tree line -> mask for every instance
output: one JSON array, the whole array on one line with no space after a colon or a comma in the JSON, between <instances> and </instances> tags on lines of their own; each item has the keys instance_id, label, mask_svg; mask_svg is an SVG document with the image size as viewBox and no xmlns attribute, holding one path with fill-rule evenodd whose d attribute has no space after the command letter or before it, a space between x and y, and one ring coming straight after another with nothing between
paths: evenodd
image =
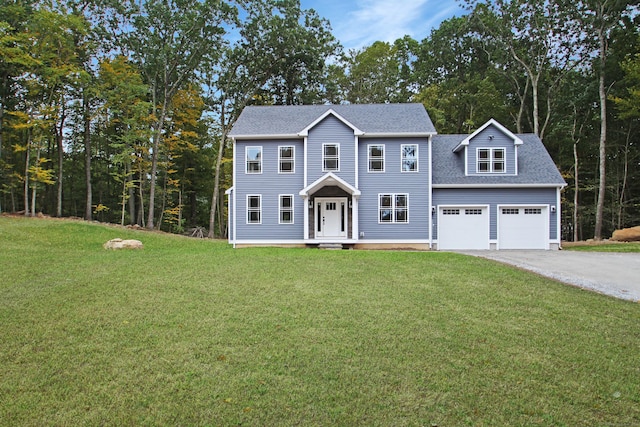
<instances>
[{"instance_id":1,"label":"tree line","mask_svg":"<svg viewBox=\"0 0 640 427\"><path fill-rule=\"evenodd\" d=\"M542 139L569 184L563 193L563 239L606 238L614 229L637 224L640 217L640 153L637 134L640 127L640 66L639 1L602 0L529 2L521 0L466 1L467 14L446 20L421 42L407 36L391 43L380 41L359 49L346 51L332 33L330 23L313 10L302 10L299 0L224 1L220 0L1 0L0 11L0 211L78 217L166 230L224 237L226 226L225 192L231 184L231 149L227 134L246 105L423 102L440 133L469 133L492 117L520 133L533 132Z\"/></svg>"}]
</instances>

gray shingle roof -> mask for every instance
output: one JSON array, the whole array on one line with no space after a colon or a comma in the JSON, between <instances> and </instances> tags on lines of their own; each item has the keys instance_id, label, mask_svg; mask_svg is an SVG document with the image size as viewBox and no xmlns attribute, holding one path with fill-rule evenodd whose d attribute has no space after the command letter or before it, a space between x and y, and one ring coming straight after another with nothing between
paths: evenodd
<instances>
[{"instance_id":1,"label":"gray shingle roof","mask_svg":"<svg viewBox=\"0 0 640 427\"><path fill-rule=\"evenodd\" d=\"M229 135L233 137L242 137L278 135L297 135L325 113L331 109L365 134L413 134L436 133L435 128L423 105L414 103L412 104L368 104L332 105L274 106L254 106L246 107L239 117Z\"/></svg>"},{"instance_id":2,"label":"gray shingle roof","mask_svg":"<svg viewBox=\"0 0 640 427\"><path fill-rule=\"evenodd\" d=\"M433 156L433 185L477 185L481 184L500 185L522 184L565 185L565 182L540 139L533 134L520 134L516 135L523 140L523 144L518 147L518 175L501 176L499 175L465 176L464 157L464 150L454 154L452 150L462 141L469 135L434 135L432 152Z\"/></svg>"}]
</instances>

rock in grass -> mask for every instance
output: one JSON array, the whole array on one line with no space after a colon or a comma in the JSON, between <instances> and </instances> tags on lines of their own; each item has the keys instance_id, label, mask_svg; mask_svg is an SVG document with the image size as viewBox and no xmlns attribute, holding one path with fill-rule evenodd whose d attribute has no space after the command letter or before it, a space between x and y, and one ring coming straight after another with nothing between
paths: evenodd
<instances>
[{"instance_id":1,"label":"rock in grass","mask_svg":"<svg viewBox=\"0 0 640 427\"><path fill-rule=\"evenodd\" d=\"M103 245L104 249L142 249L143 245L141 241L132 239L128 240L124 240L120 238L116 238L111 240L110 240Z\"/></svg>"},{"instance_id":2,"label":"rock in grass","mask_svg":"<svg viewBox=\"0 0 640 427\"><path fill-rule=\"evenodd\" d=\"M634 226L636 227L627 228L614 231L611 240L617 241L628 242L640 241L640 226Z\"/></svg>"}]
</instances>

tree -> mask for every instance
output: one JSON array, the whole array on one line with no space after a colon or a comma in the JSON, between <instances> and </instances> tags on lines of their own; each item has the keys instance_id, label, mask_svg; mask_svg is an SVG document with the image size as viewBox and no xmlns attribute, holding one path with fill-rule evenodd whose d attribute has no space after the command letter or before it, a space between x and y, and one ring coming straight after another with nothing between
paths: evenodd
<instances>
[{"instance_id":1,"label":"tree","mask_svg":"<svg viewBox=\"0 0 640 427\"><path fill-rule=\"evenodd\" d=\"M142 2L133 19L133 30L127 36L127 47L150 87L155 119L153 123L148 217L146 227L152 229L155 225L155 200L159 155L164 134L169 107L173 98L180 89L196 76L197 72L206 64L215 62L222 48L226 43L224 36L226 32L225 27L234 22L236 11L226 3L215 0L171 0L160 2Z\"/></svg>"}]
</instances>

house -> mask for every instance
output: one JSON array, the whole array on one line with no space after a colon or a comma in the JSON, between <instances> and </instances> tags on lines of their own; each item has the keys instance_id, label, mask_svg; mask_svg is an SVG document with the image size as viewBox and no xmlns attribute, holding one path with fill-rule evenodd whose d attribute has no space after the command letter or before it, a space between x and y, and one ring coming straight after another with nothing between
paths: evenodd
<instances>
[{"instance_id":1,"label":"house","mask_svg":"<svg viewBox=\"0 0 640 427\"><path fill-rule=\"evenodd\" d=\"M283 245L306 246L333 244L359 248L472 249L558 249L560 244L560 191L566 184L539 138L534 135L516 135L492 119L470 135L439 135L422 104L368 104L358 105L256 106L244 108L230 134L233 142L233 187L227 191L229 211L229 242L236 247L256 245Z\"/></svg>"}]
</instances>

